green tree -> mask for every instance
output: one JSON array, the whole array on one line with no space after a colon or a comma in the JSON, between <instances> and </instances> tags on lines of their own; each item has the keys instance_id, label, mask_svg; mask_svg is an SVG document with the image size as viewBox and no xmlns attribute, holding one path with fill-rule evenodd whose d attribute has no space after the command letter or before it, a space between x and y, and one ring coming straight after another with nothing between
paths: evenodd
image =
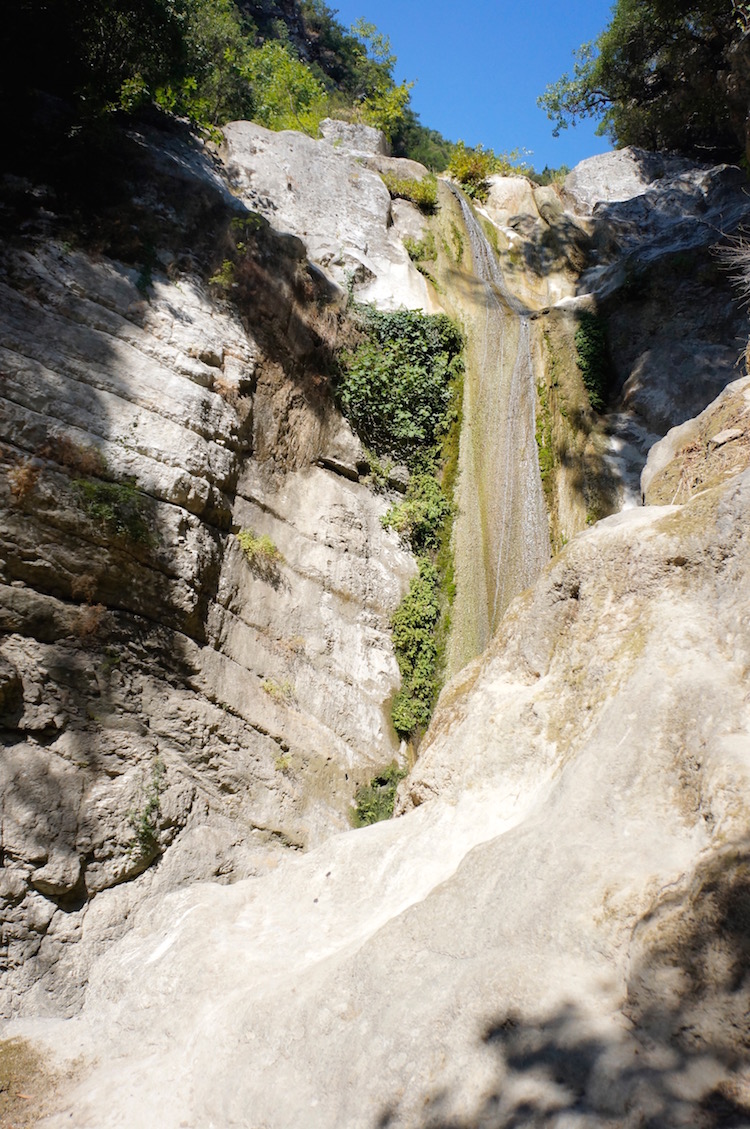
<instances>
[{"instance_id":1,"label":"green tree","mask_svg":"<svg viewBox=\"0 0 750 1129\"><path fill-rule=\"evenodd\" d=\"M4 89L13 89L16 103L25 103L35 91L44 91L65 99L78 115L88 119L117 110L131 111L153 99L170 111L188 115L205 125L252 114L252 91L247 74L247 61L254 42L254 26L242 18L232 0L73 0L20 0L10 20L9 35L20 42L34 42L34 51L9 60L0 77Z\"/></svg>"},{"instance_id":2,"label":"green tree","mask_svg":"<svg viewBox=\"0 0 750 1129\"><path fill-rule=\"evenodd\" d=\"M573 69L548 88L538 101L555 123L554 135L580 118L600 118L599 132L607 134L616 145L636 145L652 149L670 148L700 156L735 155L744 144L744 123L739 127L731 105L733 48L747 31L748 5L724 0L617 0L611 22L595 42L579 47Z\"/></svg>"},{"instance_id":3,"label":"green tree","mask_svg":"<svg viewBox=\"0 0 750 1129\"><path fill-rule=\"evenodd\" d=\"M241 16L233 0L187 0L185 28L185 41L189 71L195 85L195 104L201 119L217 126L231 119L252 119L254 112L253 90L249 77L250 54L255 40L255 27L249 19Z\"/></svg>"},{"instance_id":4,"label":"green tree","mask_svg":"<svg viewBox=\"0 0 750 1129\"><path fill-rule=\"evenodd\" d=\"M255 106L254 115L256 121L270 129L298 129L315 134L319 122L326 112L325 90L310 69L300 59L296 58L288 45L272 40L250 53L247 64L247 76L252 86Z\"/></svg>"}]
</instances>

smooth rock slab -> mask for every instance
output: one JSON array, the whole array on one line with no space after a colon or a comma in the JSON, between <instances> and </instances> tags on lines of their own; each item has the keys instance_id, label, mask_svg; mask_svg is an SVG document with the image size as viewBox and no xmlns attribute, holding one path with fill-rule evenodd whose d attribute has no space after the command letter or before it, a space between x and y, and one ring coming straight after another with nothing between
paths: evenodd
<instances>
[{"instance_id":1,"label":"smooth rock slab","mask_svg":"<svg viewBox=\"0 0 750 1129\"><path fill-rule=\"evenodd\" d=\"M308 1126L312 1129L492 1125L633 1129L638 1124L708 1126L720 1093L740 1112L747 1095L747 987L730 974L742 946L725 917L744 889L750 779L750 733L744 672L750 657L750 478L747 473L681 507L651 508L609 518L571 543L530 592L513 603L488 654L468 667L443 693L423 756L403 788L404 806L420 805L398 820L334 838L302 859L289 860L270 875L225 890L205 885L146 902L132 918L132 930L94 967L81 1020L29 1032L55 1059L84 1052L84 1072L44 1126L115 1127ZM725 1011L736 1017L734 1035L726 1031ZM696 951L707 955L699 971L691 960Z\"/></svg>"}]
</instances>

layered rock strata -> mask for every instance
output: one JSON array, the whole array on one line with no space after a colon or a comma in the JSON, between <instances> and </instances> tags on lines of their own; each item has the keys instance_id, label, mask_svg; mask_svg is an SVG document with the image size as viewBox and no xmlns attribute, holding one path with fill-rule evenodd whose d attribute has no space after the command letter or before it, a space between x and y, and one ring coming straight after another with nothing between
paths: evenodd
<instances>
[{"instance_id":1,"label":"layered rock strata","mask_svg":"<svg viewBox=\"0 0 750 1129\"><path fill-rule=\"evenodd\" d=\"M165 211L184 197L197 229L212 226L221 256L223 234L239 222L256 240L236 269L245 305L226 302L227 288L187 269L178 239L188 239L185 215L174 218L171 241L146 271L100 253L39 239L7 251L2 262L0 340L2 371L2 507L0 726L2 730L2 964L5 1008L19 999L41 1011L72 1005L85 978L86 959L110 941L144 893L204 877L234 878L267 870L286 850L307 848L346 826L355 789L399 752L388 709L399 679L388 622L416 566L379 520L389 504L359 480L367 465L357 440L333 407L325 364L325 339L341 318L326 280L308 264L300 241L262 225L231 195L205 153L173 139L166 151L150 154L140 192ZM243 552L242 531L254 538Z\"/></svg>"}]
</instances>

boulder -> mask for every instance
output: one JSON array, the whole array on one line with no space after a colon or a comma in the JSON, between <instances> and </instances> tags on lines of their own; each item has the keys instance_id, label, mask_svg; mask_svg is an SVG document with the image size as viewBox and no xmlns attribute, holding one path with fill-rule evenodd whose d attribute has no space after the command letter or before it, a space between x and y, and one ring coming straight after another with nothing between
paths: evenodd
<instances>
[{"instance_id":1,"label":"boulder","mask_svg":"<svg viewBox=\"0 0 750 1129\"><path fill-rule=\"evenodd\" d=\"M265 215L276 229L293 233L304 241L309 258L345 289L353 288L359 300L374 302L382 308L431 308L425 281L412 264L400 240L391 228L391 198L380 176L366 167L365 159L352 155L346 143L336 147L330 134L320 142L297 132L275 133L253 123L237 122L225 126L222 156L232 184L246 206ZM331 123L344 131L343 136L359 137L362 130L377 134L368 127Z\"/></svg>"},{"instance_id":2,"label":"boulder","mask_svg":"<svg viewBox=\"0 0 750 1129\"><path fill-rule=\"evenodd\" d=\"M322 138L337 149L341 149L350 154L359 156L366 155L375 155L390 156L390 148L383 132L364 123L350 122L327 118L320 123L319 130Z\"/></svg>"}]
</instances>

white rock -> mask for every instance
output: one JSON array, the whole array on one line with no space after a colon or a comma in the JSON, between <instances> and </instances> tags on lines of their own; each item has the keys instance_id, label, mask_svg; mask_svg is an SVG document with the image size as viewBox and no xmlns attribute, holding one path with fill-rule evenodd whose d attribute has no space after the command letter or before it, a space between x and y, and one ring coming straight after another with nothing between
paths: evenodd
<instances>
[{"instance_id":1,"label":"white rock","mask_svg":"<svg viewBox=\"0 0 750 1129\"><path fill-rule=\"evenodd\" d=\"M147 902L132 916L130 933L104 953L92 973L85 1011L78 1023L31 1031L55 1058L82 1052L85 1066L44 1126L115 1127L240 1125L252 1119L273 1129L296 1125L361 1129L386 1116L394 1127L428 1126L430 1105L452 1124L476 1124L492 1107L494 1124L509 1125L554 1110L555 1123L630 1128L633 1115L655 1108L663 1125L696 1124L712 1092L743 1085L733 1066L726 1012L746 1022L747 988L732 987L731 963L741 951L721 916L743 889L735 845L747 831L750 747L743 666L750 658L747 635L727 632L750 615L750 563L744 530L750 515L750 475L711 499L619 515L576 539L528 593L513 605L490 651L444 691L425 751L403 793L424 803L402 819L338 837L303 858L289 860L269 875L226 889L205 885ZM696 970L694 952L714 954Z\"/></svg>"},{"instance_id":2,"label":"white rock","mask_svg":"<svg viewBox=\"0 0 750 1129\"><path fill-rule=\"evenodd\" d=\"M236 190L247 207L263 213L277 230L292 232L304 241L309 257L345 289L351 284L360 300L373 302L385 309L405 308L428 309L430 305L425 280L414 268L402 244L391 228L391 200L381 177L349 154L345 146L336 149L329 140L317 141L297 132L271 132L251 122L234 122L224 127L223 159Z\"/></svg>"}]
</instances>

